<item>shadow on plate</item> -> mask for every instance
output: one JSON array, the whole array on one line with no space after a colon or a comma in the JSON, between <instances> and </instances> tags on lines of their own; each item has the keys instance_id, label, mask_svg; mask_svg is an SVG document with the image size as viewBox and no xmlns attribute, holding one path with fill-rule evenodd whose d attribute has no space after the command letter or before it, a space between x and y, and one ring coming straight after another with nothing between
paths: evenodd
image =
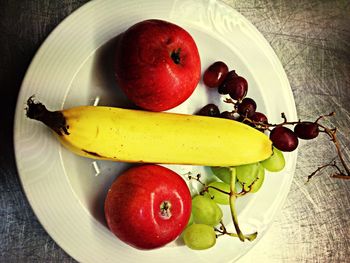
<instances>
[{"instance_id":1,"label":"shadow on plate","mask_svg":"<svg viewBox=\"0 0 350 263\"><path fill-rule=\"evenodd\" d=\"M98 79L94 80L98 83L91 92L90 97L99 97L99 105L104 106L109 106L125 108L137 109L137 106L132 103L126 96L122 90L116 82L115 77L114 69L115 57L115 51L120 40L122 36L122 33L107 42L98 49L95 55L91 74Z\"/></svg>"}]
</instances>

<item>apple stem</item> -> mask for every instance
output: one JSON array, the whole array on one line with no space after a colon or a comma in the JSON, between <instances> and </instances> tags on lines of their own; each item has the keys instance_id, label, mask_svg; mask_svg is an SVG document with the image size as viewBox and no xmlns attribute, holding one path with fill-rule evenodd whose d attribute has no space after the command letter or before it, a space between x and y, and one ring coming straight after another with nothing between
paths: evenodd
<instances>
[{"instance_id":1,"label":"apple stem","mask_svg":"<svg viewBox=\"0 0 350 263\"><path fill-rule=\"evenodd\" d=\"M169 219L171 216L171 205L170 201L163 201L160 206L160 212L162 217L166 219Z\"/></svg>"}]
</instances>

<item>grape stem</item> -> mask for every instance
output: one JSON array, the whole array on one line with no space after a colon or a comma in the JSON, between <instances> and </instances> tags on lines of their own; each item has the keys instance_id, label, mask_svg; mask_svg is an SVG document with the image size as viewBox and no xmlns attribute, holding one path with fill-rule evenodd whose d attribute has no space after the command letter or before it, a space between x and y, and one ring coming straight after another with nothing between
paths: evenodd
<instances>
[{"instance_id":1,"label":"grape stem","mask_svg":"<svg viewBox=\"0 0 350 263\"><path fill-rule=\"evenodd\" d=\"M214 228L215 231L218 232L217 237L220 236L225 235L225 234L230 236L233 237L239 237L238 234L234 233L228 232L225 226L221 220L220 222L220 227L218 228ZM247 240L252 241L257 237L257 233L255 231L255 233L247 235L245 237Z\"/></svg>"},{"instance_id":2,"label":"grape stem","mask_svg":"<svg viewBox=\"0 0 350 263\"><path fill-rule=\"evenodd\" d=\"M230 193L225 191L213 186L205 186L203 190L202 189L201 193L204 192L202 193L207 192L208 192L208 189L211 188L216 190L224 194L230 195Z\"/></svg>"},{"instance_id":3,"label":"grape stem","mask_svg":"<svg viewBox=\"0 0 350 263\"><path fill-rule=\"evenodd\" d=\"M246 239L250 241L254 240L256 238L257 234L257 232L248 235L244 235L240 229L239 225L238 220L237 212L235 208L235 202L237 197L237 193L235 191L236 177L236 173L231 171L230 189L230 193L229 202L232 220L237 234L233 235L236 236L240 239L240 240L244 242L245 240Z\"/></svg>"},{"instance_id":4,"label":"grape stem","mask_svg":"<svg viewBox=\"0 0 350 263\"><path fill-rule=\"evenodd\" d=\"M339 172L337 173L332 175L332 177L342 179L350 179L350 176L346 175L344 175L340 168L339 168L337 164L333 159L332 161L326 164L319 167L312 173L308 176L307 182L309 182L311 178L317 174L318 173L325 168L329 167L333 167Z\"/></svg>"},{"instance_id":5,"label":"grape stem","mask_svg":"<svg viewBox=\"0 0 350 263\"><path fill-rule=\"evenodd\" d=\"M340 144L336 134L337 130L336 128L331 129L324 126L320 124L318 124L319 126L323 128L324 129L319 131L324 132L330 137L330 138L333 143L334 143L338 157L345 171L345 172L340 169L335 160L333 160L327 164L324 165L319 167L312 173L308 176L308 178L307 182L315 175L325 168L328 167L334 167L337 171L337 173L332 174L331 177L339 179L344 179L349 180L350 178L350 170L347 165L344 159L342 152L340 148Z\"/></svg>"},{"instance_id":6,"label":"grape stem","mask_svg":"<svg viewBox=\"0 0 350 263\"><path fill-rule=\"evenodd\" d=\"M191 180L193 179L194 180L198 182L203 186L203 190L200 191L200 194L204 194L204 192L208 192L208 189L211 188L216 190L220 192L225 194L230 195L230 192L227 192L216 187L207 185L200 180L201 175L199 174L197 174L196 177L194 177L190 175L188 175L188 179Z\"/></svg>"},{"instance_id":7,"label":"grape stem","mask_svg":"<svg viewBox=\"0 0 350 263\"><path fill-rule=\"evenodd\" d=\"M194 180L200 183L203 187L203 188L200 192L201 195L208 191L209 187L210 188L214 189L224 194L230 195L232 194L231 192L227 192L214 186L207 185L200 180L201 175L199 174L196 175L196 177L193 177L190 172L188 173L187 173L189 181L190 180ZM236 197L240 197L246 194L247 193L249 193L249 191L245 191L243 188L242 191L238 193L234 193Z\"/></svg>"},{"instance_id":8,"label":"grape stem","mask_svg":"<svg viewBox=\"0 0 350 263\"><path fill-rule=\"evenodd\" d=\"M317 118L315 122L318 126L320 132L324 132L328 135L335 146L338 157L345 171L339 168L339 167L335 161L332 161L329 163L317 168L315 171L308 176L308 181L316 174L323 169L330 166L336 169L337 173L331 175L331 177L341 179L350 179L350 169L346 163L343 154L341 150L340 144L336 134L337 130L336 128L329 128L319 123L322 120L327 117L331 117L335 115L335 112L331 112L331 113L323 115ZM286 125L296 125L303 122L299 119L298 121L291 121L293 122L288 121L285 114L281 112L281 117L283 120L283 122L276 124L267 123L263 122L259 122L251 120L250 118L244 117L242 123L248 123L253 124L257 128L263 130L267 130L271 131L271 127L274 127ZM229 98L225 98L224 101L226 103L230 103L234 105L234 110L231 112L237 112L237 106L241 101L236 101Z\"/></svg>"},{"instance_id":9,"label":"grape stem","mask_svg":"<svg viewBox=\"0 0 350 263\"><path fill-rule=\"evenodd\" d=\"M238 218L237 213L235 207L235 200L239 197L249 192L243 190L239 193L236 193L235 188L236 178L236 174L234 168L232 170L231 168L230 192L227 192L216 187L207 185L200 180L201 175L197 174L196 176L192 176L190 172L187 175L189 180L195 180L200 183L203 187L203 189L200 193L208 192L208 189L211 188L216 190L222 193L229 195L229 202L232 220L236 231L236 233L229 233L221 220L220 223L221 225L219 229L218 228L214 228L215 231L219 233L217 236L225 235L225 234L233 237L237 237L243 242L246 240L253 241L257 236L257 232L251 233L253 234L244 235L240 229L238 222Z\"/></svg>"},{"instance_id":10,"label":"grape stem","mask_svg":"<svg viewBox=\"0 0 350 263\"><path fill-rule=\"evenodd\" d=\"M285 113L281 113L281 117L284 121L280 123L274 124L269 123L261 122L254 121L248 118L249 117L244 117L243 122L246 121L252 124L253 124L259 128L265 130L271 130L268 128L274 127L286 125L294 125L298 124L302 122L301 120L295 121L287 121L287 119L285 115Z\"/></svg>"},{"instance_id":11,"label":"grape stem","mask_svg":"<svg viewBox=\"0 0 350 263\"><path fill-rule=\"evenodd\" d=\"M338 177L336 178L341 178L345 176L350 177L350 170L346 164L342 152L340 148L340 144L338 139L337 138L337 133L336 135L337 130L336 128L332 129L331 129L324 127L325 131L325 132L331 139L331 140L334 144L335 145L338 156L342 164L342 165L346 172L346 176L343 172L340 171L340 174L336 176ZM338 170L340 170L339 168L338 168L337 166ZM335 175L332 176L335 177ZM340 175L341 177L338 176ZM323 127L322 125L321 127ZM347 179L349 179L348 177Z\"/></svg>"},{"instance_id":12,"label":"grape stem","mask_svg":"<svg viewBox=\"0 0 350 263\"><path fill-rule=\"evenodd\" d=\"M334 144L335 145L337 154L340 161L345 171L345 172L341 170L335 161L331 161L331 162L316 169L313 173L308 176L308 181L317 173L321 170L327 167L331 166L335 168L338 172L334 174L331 175L331 177L341 179L350 179L350 170L346 163L341 150L339 141L336 134L337 130L336 128L329 128L319 123L322 120L327 117L331 117L335 115L335 111L325 115L321 115L320 117L316 119L315 123L318 125L320 133L321 132L322 132L326 133ZM286 118L284 113L280 114L284 120L285 121L280 124L264 124L269 126L270 127L284 125L295 125L302 122L300 120L296 122L288 122ZM254 121L249 120L247 121L251 121L255 125Z\"/></svg>"}]
</instances>

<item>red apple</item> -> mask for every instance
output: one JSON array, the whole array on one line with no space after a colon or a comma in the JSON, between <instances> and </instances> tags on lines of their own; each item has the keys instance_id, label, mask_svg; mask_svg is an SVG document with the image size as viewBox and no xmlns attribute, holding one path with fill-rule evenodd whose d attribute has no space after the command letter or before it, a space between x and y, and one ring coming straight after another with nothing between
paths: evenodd
<instances>
[{"instance_id":1,"label":"red apple","mask_svg":"<svg viewBox=\"0 0 350 263\"><path fill-rule=\"evenodd\" d=\"M161 247L177 238L185 228L189 220L191 212L191 196L188 188L185 182L178 174L167 168L157 165L149 164L131 168L118 177L114 182L108 192L105 202L105 216L110 230L121 240L138 249L151 249Z\"/></svg>"},{"instance_id":2,"label":"red apple","mask_svg":"<svg viewBox=\"0 0 350 263\"><path fill-rule=\"evenodd\" d=\"M153 19L140 22L132 26L126 31L122 35L116 49L115 74L117 82L129 99L141 108L152 111L162 111L170 109L184 102L194 91L200 79L201 70L199 53L196 44L190 34L182 28L172 23L166 21Z\"/></svg>"}]
</instances>

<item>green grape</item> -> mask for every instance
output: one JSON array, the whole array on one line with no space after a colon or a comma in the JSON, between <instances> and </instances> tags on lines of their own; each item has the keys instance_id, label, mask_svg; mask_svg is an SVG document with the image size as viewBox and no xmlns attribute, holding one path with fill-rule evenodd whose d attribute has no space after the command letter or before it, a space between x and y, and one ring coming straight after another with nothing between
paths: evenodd
<instances>
[{"instance_id":1,"label":"green grape","mask_svg":"<svg viewBox=\"0 0 350 263\"><path fill-rule=\"evenodd\" d=\"M183 233L183 239L185 244L190 248L196 250L202 250L210 248L214 246L216 242L216 235L214 230L213 227L203 224L191 224L193 225L187 227Z\"/></svg>"},{"instance_id":2,"label":"green grape","mask_svg":"<svg viewBox=\"0 0 350 263\"><path fill-rule=\"evenodd\" d=\"M228 205L229 203L229 194L226 194L219 191L213 188L209 187L208 190L208 192L204 195L207 197L208 197L212 198L215 202L219 204ZM219 189L228 193L230 193L230 185L227 184L222 182L213 182L208 185Z\"/></svg>"},{"instance_id":3,"label":"green grape","mask_svg":"<svg viewBox=\"0 0 350 263\"><path fill-rule=\"evenodd\" d=\"M246 186L250 186L256 179L258 175L259 171L260 163L252 163L254 164L250 164L238 166L236 168L236 172L237 180Z\"/></svg>"},{"instance_id":4,"label":"green grape","mask_svg":"<svg viewBox=\"0 0 350 263\"><path fill-rule=\"evenodd\" d=\"M265 170L262 164L261 166L260 164L259 168L259 172L257 178L254 182L250 187L250 192L254 193L258 191L261 187L264 181L265 175Z\"/></svg>"},{"instance_id":5,"label":"green grape","mask_svg":"<svg viewBox=\"0 0 350 263\"><path fill-rule=\"evenodd\" d=\"M231 169L228 167L211 167L211 169L214 175L219 178L219 179L225 183L230 184L231 176Z\"/></svg>"},{"instance_id":6,"label":"green grape","mask_svg":"<svg viewBox=\"0 0 350 263\"><path fill-rule=\"evenodd\" d=\"M279 150L277 148L273 147L273 154L267 159L261 162L261 163L265 168L267 170L271 172L278 172L282 170L285 166L285 161L283 153Z\"/></svg>"},{"instance_id":7,"label":"green grape","mask_svg":"<svg viewBox=\"0 0 350 263\"><path fill-rule=\"evenodd\" d=\"M218 225L223 215L221 208L211 199L200 195L196 195L192 200L192 208L193 220L195 223L204 224L212 226L214 226Z\"/></svg>"}]
</instances>

